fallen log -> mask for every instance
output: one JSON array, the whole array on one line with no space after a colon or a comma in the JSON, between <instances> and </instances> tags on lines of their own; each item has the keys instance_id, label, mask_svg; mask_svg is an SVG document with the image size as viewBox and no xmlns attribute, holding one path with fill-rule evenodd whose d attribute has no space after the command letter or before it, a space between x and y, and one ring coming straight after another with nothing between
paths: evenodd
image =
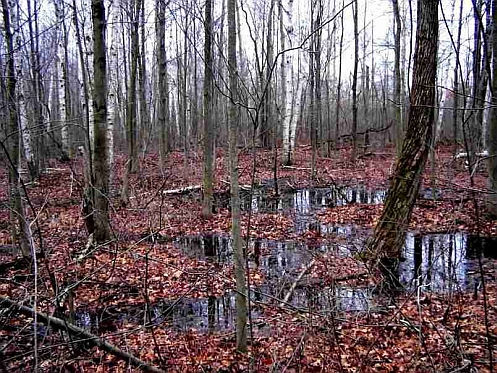
<instances>
[{"instance_id":1,"label":"fallen log","mask_svg":"<svg viewBox=\"0 0 497 373\"><path fill-rule=\"evenodd\" d=\"M176 189L164 190L162 193L166 195L179 195L186 194L191 192L200 190L202 189L202 185L197 185L193 186L190 186Z\"/></svg>"},{"instance_id":2,"label":"fallen log","mask_svg":"<svg viewBox=\"0 0 497 373\"><path fill-rule=\"evenodd\" d=\"M36 313L38 321L57 330L66 331L72 335L78 337L83 337L85 342L97 347L110 354L146 372L160 373L164 373L164 371L154 366L149 364L109 343L103 339L61 319L47 315L41 312L33 310L32 308L25 306L6 297L0 295L0 308L6 309L11 308L15 309L20 313L28 317L34 317L35 313Z\"/></svg>"},{"instance_id":3,"label":"fallen log","mask_svg":"<svg viewBox=\"0 0 497 373\"><path fill-rule=\"evenodd\" d=\"M312 259L310 263L304 268L303 269L293 283L283 300L280 304L280 307L284 307L289 301L298 284L306 273L313 267L316 261L315 259Z\"/></svg>"},{"instance_id":4,"label":"fallen log","mask_svg":"<svg viewBox=\"0 0 497 373\"><path fill-rule=\"evenodd\" d=\"M281 168L282 169L294 170L311 171L311 168L303 167L298 167L282 165Z\"/></svg>"}]
</instances>

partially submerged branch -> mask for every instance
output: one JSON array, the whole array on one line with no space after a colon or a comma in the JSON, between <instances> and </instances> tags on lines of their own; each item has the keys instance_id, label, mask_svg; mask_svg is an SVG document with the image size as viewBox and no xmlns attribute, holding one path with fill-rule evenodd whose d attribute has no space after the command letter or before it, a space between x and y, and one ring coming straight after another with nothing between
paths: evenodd
<instances>
[{"instance_id":1,"label":"partially submerged branch","mask_svg":"<svg viewBox=\"0 0 497 373\"><path fill-rule=\"evenodd\" d=\"M290 299L298 284L306 273L313 267L316 261L316 259L312 259L310 263L305 267L303 269L295 280L284 298L282 302L280 302L280 306L282 307L287 303L288 303Z\"/></svg>"},{"instance_id":2,"label":"partially submerged branch","mask_svg":"<svg viewBox=\"0 0 497 373\"><path fill-rule=\"evenodd\" d=\"M128 363L133 366L138 368L146 372L160 373L164 373L164 371L154 366L149 364L109 343L103 339L63 320L62 319L50 316L14 301L4 296L0 296L0 308L11 308L28 317L33 317L36 315L39 322L43 323L55 329L67 332L74 336L81 337L88 343Z\"/></svg>"}]
</instances>

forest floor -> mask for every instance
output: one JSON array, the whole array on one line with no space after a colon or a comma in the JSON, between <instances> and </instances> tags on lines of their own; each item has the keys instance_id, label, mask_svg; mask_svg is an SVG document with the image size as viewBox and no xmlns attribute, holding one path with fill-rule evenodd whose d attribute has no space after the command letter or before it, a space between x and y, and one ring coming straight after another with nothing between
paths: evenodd
<instances>
[{"instance_id":1,"label":"forest floor","mask_svg":"<svg viewBox=\"0 0 497 373\"><path fill-rule=\"evenodd\" d=\"M251 323L248 355L235 353L235 297L230 238L229 183L226 153L219 148L216 161L215 216L207 222L201 218L201 192L197 190L172 195L164 191L202 184L202 155L191 151L186 168L182 152L171 153L162 172L156 155L150 154L141 160L139 173L130 176L130 203L124 207L119 202L118 190L122 184L124 156L117 156L111 200L111 218L114 241L88 252L84 249L88 239L81 210L83 183L81 159L66 163L53 161L37 182L26 186L33 208L27 208L38 245L37 225L40 229L45 257L38 262L38 310L63 317L143 360L171 372L235 371L274 372L362 371L451 372L490 371L491 350L497 370L497 222L485 218L485 169L475 173L472 183L464 166L453 159L449 148L438 148L434 188L427 168L397 273L398 287L386 288L378 273L369 270L361 260L365 242L381 212L394 164L393 149L380 150L359 158L355 166L347 162L350 153L345 148L330 158L319 158L315 183L310 178L310 147L297 148L293 168L278 168L279 196L275 198L271 151L257 150L254 175L252 153L240 154L240 184L245 187L255 180L253 195L244 187L242 193L242 230L247 246L251 292ZM72 340L65 335L40 325L34 333L33 320L9 311L0 314L0 371L31 371L34 363L33 335L37 335L39 371L91 372L129 371L126 363L100 350ZM31 266L20 266L19 254L10 243L7 175L3 172L0 181L0 295L32 306L35 280ZM49 273L55 277L59 293L72 288L73 297L64 297L64 310L56 310ZM286 303L281 301L302 272L306 271Z\"/></svg>"}]
</instances>

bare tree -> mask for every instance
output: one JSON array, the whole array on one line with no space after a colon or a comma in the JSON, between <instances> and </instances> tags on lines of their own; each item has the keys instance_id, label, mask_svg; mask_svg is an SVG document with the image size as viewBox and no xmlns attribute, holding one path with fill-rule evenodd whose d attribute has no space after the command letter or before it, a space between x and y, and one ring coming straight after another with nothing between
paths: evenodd
<instances>
[{"instance_id":1,"label":"bare tree","mask_svg":"<svg viewBox=\"0 0 497 373\"><path fill-rule=\"evenodd\" d=\"M492 33L492 75L492 104L491 115L489 123L489 136L488 140L489 149L488 178L489 187L492 192L489 196L488 201L488 209L491 215L495 218L497 218L497 28L497 0L492 0L492 16L494 29Z\"/></svg>"},{"instance_id":2,"label":"bare tree","mask_svg":"<svg viewBox=\"0 0 497 373\"><path fill-rule=\"evenodd\" d=\"M166 5L165 0L156 0L157 17L156 26L157 50L157 63L158 85L158 104L157 125L159 128L159 150L161 169L163 169L165 161L167 149L167 140L166 136L167 126L167 110L168 102L167 98L168 94L167 77L167 64L165 42L165 15Z\"/></svg>"},{"instance_id":3,"label":"bare tree","mask_svg":"<svg viewBox=\"0 0 497 373\"><path fill-rule=\"evenodd\" d=\"M394 49L395 53L394 68L394 76L395 82L394 94L395 128L395 142L398 156L400 154L402 143L403 130L401 96L401 75L400 66L401 44L401 40L402 26L399 8L398 0L392 0L392 4L396 29L394 33Z\"/></svg>"},{"instance_id":4,"label":"bare tree","mask_svg":"<svg viewBox=\"0 0 497 373\"><path fill-rule=\"evenodd\" d=\"M69 123L69 106L70 104L68 94L69 89L68 84L67 63L68 65L67 54L67 32L65 22L64 5L63 1L55 0L54 2L55 12L57 20L56 28L57 38L57 63L55 67L57 78L58 76L57 88L59 117L61 124L61 143L62 159L69 159L70 153L68 121Z\"/></svg>"},{"instance_id":5,"label":"bare tree","mask_svg":"<svg viewBox=\"0 0 497 373\"><path fill-rule=\"evenodd\" d=\"M95 156L94 167L94 214L95 228L94 237L97 242L103 242L109 239L110 235L109 218L108 209L109 203L108 199L109 183L109 165L108 158L109 154L107 132L107 70L105 30L106 26L106 20L104 0L92 0L92 12L94 51L94 78L93 85L94 89L93 100L94 124L94 152Z\"/></svg>"},{"instance_id":6,"label":"bare tree","mask_svg":"<svg viewBox=\"0 0 497 373\"><path fill-rule=\"evenodd\" d=\"M35 155L32 148L32 144L31 135L28 123L26 92L25 82L27 77L25 72L24 43L21 27L20 16L20 5L19 0L10 2L10 21L12 41L14 46L12 57L14 62L15 76L17 85L16 88L16 104L19 128L21 135L23 152L26 159L31 178L35 178L38 172L36 166Z\"/></svg>"},{"instance_id":7,"label":"bare tree","mask_svg":"<svg viewBox=\"0 0 497 373\"><path fill-rule=\"evenodd\" d=\"M358 111L357 104L357 80L359 57L359 46L358 23L358 4L357 0L352 4L354 27L354 64L352 80L352 143L351 162L355 164L357 152L357 115Z\"/></svg>"},{"instance_id":8,"label":"bare tree","mask_svg":"<svg viewBox=\"0 0 497 373\"><path fill-rule=\"evenodd\" d=\"M30 231L25 218L23 204L21 196L20 176L18 173L20 163L19 152L19 131L20 125L16 99L17 95L15 64L14 36L11 24L11 15L9 5L6 0L2 0L2 7L5 32L5 38L7 54L6 79L6 96L9 115L9 134L7 144L10 163L9 172L9 199L11 211L11 218L13 241L19 243L22 255L25 257L31 257L30 240Z\"/></svg>"},{"instance_id":9,"label":"bare tree","mask_svg":"<svg viewBox=\"0 0 497 373\"><path fill-rule=\"evenodd\" d=\"M286 165L291 165L293 161L293 155L295 144L295 134L298 115L294 114L300 107L301 92L300 89L301 85L298 78L299 72L294 66L293 57L294 51L284 53L282 64L282 86L283 96L281 99L281 111L283 118L283 163ZM286 48L291 48L296 46L295 33L295 28L293 22L293 0L289 0L285 3L287 7L283 7L283 0L280 0L280 28L281 38L280 47L283 51ZM285 43L288 38L288 45Z\"/></svg>"},{"instance_id":10,"label":"bare tree","mask_svg":"<svg viewBox=\"0 0 497 373\"><path fill-rule=\"evenodd\" d=\"M398 258L405 241L406 232L419 189L421 180L421 175L425 167L431 142L432 128L434 117L436 66L438 39L438 0L418 0L418 21L414 59L413 83L411 95L410 112L407 130L400 155L396 164L394 175L388 194L381 217L368 244L369 249L373 258Z\"/></svg>"},{"instance_id":11,"label":"bare tree","mask_svg":"<svg viewBox=\"0 0 497 373\"><path fill-rule=\"evenodd\" d=\"M205 32L204 49L204 91L203 112L204 126L203 145L204 143L203 156L204 169L203 178L203 206L202 213L203 217L207 219L212 217L212 206L214 175L214 131L212 119L213 87L213 67L212 44L212 34L213 30L212 23L212 0L206 0L205 5L205 13L204 28Z\"/></svg>"},{"instance_id":12,"label":"bare tree","mask_svg":"<svg viewBox=\"0 0 497 373\"><path fill-rule=\"evenodd\" d=\"M236 310L237 314L236 329L237 334L236 341L237 350L244 352L247 350L247 303L246 298L247 290L245 274L245 261L242 243L240 221L240 198L239 193L237 141L239 128L239 112L237 103L238 99L238 85L236 47L236 27L235 16L236 0L227 0L227 7L228 33L228 57L229 79L230 94L229 117L229 149L231 197L232 233L235 272L237 293L236 298Z\"/></svg>"}]
</instances>

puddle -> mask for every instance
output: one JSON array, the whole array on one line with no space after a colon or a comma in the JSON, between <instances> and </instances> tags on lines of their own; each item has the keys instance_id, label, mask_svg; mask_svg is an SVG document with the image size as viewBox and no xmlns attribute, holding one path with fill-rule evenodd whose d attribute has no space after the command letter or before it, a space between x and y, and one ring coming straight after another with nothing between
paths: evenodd
<instances>
[{"instance_id":1,"label":"puddle","mask_svg":"<svg viewBox=\"0 0 497 373\"><path fill-rule=\"evenodd\" d=\"M480 237L459 233L454 234L432 234L423 236L419 235L408 234L403 254L405 261L399 264L399 278L401 282L411 289L419 285L426 291L431 291L441 293L446 293L459 290L471 290L479 283L480 279L478 256L481 255L487 273L490 280L495 280L497 273L497 262L491 259L497 259L497 237Z\"/></svg>"},{"instance_id":2,"label":"puddle","mask_svg":"<svg viewBox=\"0 0 497 373\"><path fill-rule=\"evenodd\" d=\"M478 255L482 255L489 278L494 280L497 273L497 264L494 260L496 256L497 238L483 238L479 241L473 236L461 233L418 235L410 233L407 237L403 255L405 259L398 267L398 278L408 291L415 291L418 285L422 285L420 291L444 293L466 289L471 291L479 280ZM173 307L174 300L162 301L151 306L149 317L144 306L133 306L113 307L91 313L80 310L76 315L76 324L94 332L112 332L127 324L142 325L146 324L163 325L178 331L195 330L204 333L234 330L236 317L235 292L218 297L180 299ZM282 299L304 266L308 264L316 254L331 252L338 256L347 257L355 253L356 247L350 244L325 243L311 247L299 242L289 241L250 240L250 266L256 266L265 273L265 282L250 291L253 300L252 315L254 322L262 316L257 302L277 304L277 299ZM391 301L370 287L354 287L338 284L333 287L297 286L289 302L292 307L326 315L338 312L367 312L384 309ZM184 237L176 240L174 244L189 256L223 265L232 265L230 237L221 235ZM356 231L351 227L339 227L344 235Z\"/></svg>"},{"instance_id":3,"label":"puddle","mask_svg":"<svg viewBox=\"0 0 497 373\"><path fill-rule=\"evenodd\" d=\"M298 214L311 214L320 209L331 207L343 206L356 203L369 204L381 204L385 200L386 194L386 189L380 189L368 188L362 185L349 187L307 188L283 193L278 197L274 197L272 188L261 188L255 189L251 198L248 192L242 190L241 197L241 209L247 212L251 206L253 213L262 212L266 213L277 212L292 212ZM230 202L229 193L225 193L216 195L215 204L219 207L224 208L228 208Z\"/></svg>"},{"instance_id":4,"label":"puddle","mask_svg":"<svg viewBox=\"0 0 497 373\"><path fill-rule=\"evenodd\" d=\"M399 265L397 274L400 282L410 289L421 284L424 290L440 293L461 290L470 290L479 279L478 255L482 256L490 277L497 275L497 262L493 261L497 256L497 237L481 237L478 243L476 236L461 233L416 235L409 232L403 252L403 260ZM265 273L267 281L276 289L280 289L292 282L295 275L317 255L325 252L344 257L353 255L361 250L366 236L362 229L352 226L334 227L326 227L327 232L333 232L347 238L344 243L326 242L311 246L295 241L249 240L250 262L252 266L257 266ZM228 236L216 235L183 237L174 242L175 246L188 256L222 265L232 265L232 253L231 242ZM276 294L271 290L270 295Z\"/></svg>"},{"instance_id":5,"label":"puddle","mask_svg":"<svg viewBox=\"0 0 497 373\"><path fill-rule=\"evenodd\" d=\"M130 323L136 325L166 325L180 331L197 330L203 332L233 330L236 316L235 295L230 293L220 297L196 298L192 299L188 298L181 299L174 305L174 300L159 302L151 306L150 312L146 310L146 305L136 306L113 307L95 312L80 310L75 314L75 324L81 327L96 333L116 331L123 326ZM257 317L257 313L252 316Z\"/></svg>"},{"instance_id":6,"label":"puddle","mask_svg":"<svg viewBox=\"0 0 497 373\"><path fill-rule=\"evenodd\" d=\"M321 209L354 203L379 204L385 200L386 190L358 187L302 189L286 193L277 198L272 197L268 188L256 189L252 197L247 193L242 193L242 209L256 212L271 212L288 214L293 218L295 233L303 233L309 231L319 232L322 236L339 238L333 242L328 241L311 245L293 240L279 241L252 238L249 242L249 263L252 268L257 267L265 274L265 282L251 291L251 296L255 301L252 315L254 320L260 316L257 302L274 303L282 299L302 269L317 255L328 253L341 257L349 257L361 251L371 230L351 225L333 226L320 223L314 215ZM396 276L407 290L416 290L419 285L421 290L442 293L472 289L479 282L478 256L482 256L490 279L495 279L497 272L496 252L497 238L486 238L478 240L473 236L461 233L416 235L409 233L403 252L404 261L400 262ZM236 316L235 293L231 292L221 297L182 299L172 307L174 300L155 303L147 313L144 307L131 306L97 313L79 312L77 318L79 325L88 328L97 328L100 332L126 323L141 324L148 322L166 325L180 331L193 329L203 332L233 330ZM390 302L370 287L355 287L339 284L333 287L306 286L304 281L295 289L289 303L294 307L324 314L339 312L364 312L382 308ZM179 237L172 243L187 256L212 263L219 266L232 265L233 257L230 236L221 234L204 235ZM217 207L229 207L229 195L216 195Z\"/></svg>"}]
</instances>

